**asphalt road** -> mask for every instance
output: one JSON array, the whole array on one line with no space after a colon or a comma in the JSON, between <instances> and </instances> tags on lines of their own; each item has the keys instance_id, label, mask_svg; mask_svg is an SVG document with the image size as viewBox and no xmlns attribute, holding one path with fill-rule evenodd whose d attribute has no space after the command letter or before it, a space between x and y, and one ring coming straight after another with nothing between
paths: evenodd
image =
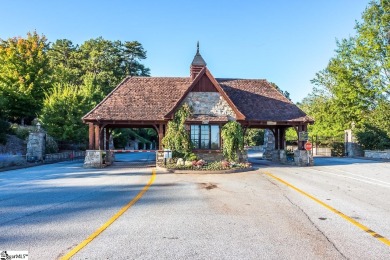
<instances>
[{"instance_id":1,"label":"asphalt road","mask_svg":"<svg viewBox=\"0 0 390 260\"><path fill-rule=\"evenodd\" d=\"M390 247L324 207L272 177L268 173L280 178L326 203L390 240L390 163L351 159L317 158L315 167L286 167L255 159L255 171L230 174L180 174L158 173L155 181L143 197L102 233L76 254L72 259L319 259L389 259ZM152 167L138 168L124 162L130 161L127 155L122 155L121 164L103 169L83 169L81 162L66 162L0 173L0 250L29 250L30 259L57 259L64 255L90 235L126 204L135 197L151 178ZM140 154L136 160L143 160Z\"/></svg>"}]
</instances>

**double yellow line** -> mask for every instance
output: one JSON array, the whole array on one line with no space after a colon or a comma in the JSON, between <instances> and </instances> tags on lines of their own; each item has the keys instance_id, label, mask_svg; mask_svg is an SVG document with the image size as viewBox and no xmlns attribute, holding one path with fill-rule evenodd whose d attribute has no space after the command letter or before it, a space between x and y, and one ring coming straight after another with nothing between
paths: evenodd
<instances>
[{"instance_id":1,"label":"double yellow line","mask_svg":"<svg viewBox=\"0 0 390 260\"><path fill-rule=\"evenodd\" d=\"M309 194L303 191L289 183L277 177L270 173L266 172L264 172L265 174L282 183L316 202L331 211L338 215L349 222L356 226L362 230L388 246L390 246L390 240L377 233L366 226L358 222L354 219L337 210L329 205L316 198Z\"/></svg>"},{"instance_id":2,"label":"double yellow line","mask_svg":"<svg viewBox=\"0 0 390 260\"><path fill-rule=\"evenodd\" d=\"M152 175L149 181L146 186L144 186L142 190L138 193L136 197L134 198L127 204L123 207L113 216L105 223L98 229L86 239L79 244L64 256L60 259L63 260L68 260L93 240L112 224L115 221L125 212L139 200L154 182L156 175L156 171L154 168L152 171Z\"/></svg>"}]
</instances>

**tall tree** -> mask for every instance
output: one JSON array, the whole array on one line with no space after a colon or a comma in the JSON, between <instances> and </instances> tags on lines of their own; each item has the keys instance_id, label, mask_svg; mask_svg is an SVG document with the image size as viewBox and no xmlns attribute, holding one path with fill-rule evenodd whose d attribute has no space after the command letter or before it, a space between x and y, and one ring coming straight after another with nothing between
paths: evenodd
<instances>
[{"instance_id":1,"label":"tall tree","mask_svg":"<svg viewBox=\"0 0 390 260\"><path fill-rule=\"evenodd\" d=\"M106 40L101 37L89 40L83 43L80 47L82 63L82 69L85 75L93 75L94 83L103 89L104 94L108 94L123 78L123 71L121 67L121 63L122 59L121 54L120 43L119 41L113 42Z\"/></svg>"},{"instance_id":2,"label":"tall tree","mask_svg":"<svg viewBox=\"0 0 390 260\"><path fill-rule=\"evenodd\" d=\"M87 128L81 119L96 103L94 100L102 98L100 90L97 90L91 86L90 82L87 78L82 86L77 86L66 83L63 84L55 83L53 89L46 93L46 96L40 119L48 133L56 139L62 141L68 141L82 143L86 142L87 138Z\"/></svg>"},{"instance_id":3,"label":"tall tree","mask_svg":"<svg viewBox=\"0 0 390 260\"><path fill-rule=\"evenodd\" d=\"M81 80L82 72L81 67L79 47L74 45L70 40L65 39L61 39L56 41L50 47L48 51L48 56L50 61L50 65L53 70L53 75L52 82L65 83L73 84L78 85L82 83L82 78Z\"/></svg>"},{"instance_id":4,"label":"tall tree","mask_svg":"<svg viewBox=\"0 0 390 260\"><path fill-rule=\"evenodd\" d=\"M122 50L124 62L124 65L125 75L134 76L149 76L150 74L150 70L140 63L140 61L146 59L146 52L141 44L137 41L125 41L123 45L122 46Z\"/></svg>"},{"instance_id":5,"label":"tall tree","mask_svg":"<svg viewBox=\"0 0 390 260\"><path fill-rule=\"evenodd\" d=\"M46 54L48 47L47 41L44 35L40 35L35 31L27 34L27 38L16 37L5 40L0 39L0 94L4 97L5 101L4 110L8 117L12 120L20 120L23 124L25 119L32 119L38 114L42 107L42 101L44 97L44 92L50 88L50 76L51 72L47 62L49 62Z\"/></svg>"},{"instance_id":6,"label":"tall tree","mask_svg":"<svg viewBox=\"0 0 390 260\"><path fill-rule=\"evenodd\" d=\"M356 35L337 42L336 54L329 62L328 66L317 74L312 81L316 86L308 97L304 99L301 105L303 109L316 120L316 124L310 128L313 132L324 133L324 129L330 135L353 126L362 127L368 122L376 124L374 114L386 105L390 99L390 60L389 56L390 48L387 37L390 27L390 0L377 0L371 1L362 15L362 22L355 25Z\"/></svg>"}]
</instances>

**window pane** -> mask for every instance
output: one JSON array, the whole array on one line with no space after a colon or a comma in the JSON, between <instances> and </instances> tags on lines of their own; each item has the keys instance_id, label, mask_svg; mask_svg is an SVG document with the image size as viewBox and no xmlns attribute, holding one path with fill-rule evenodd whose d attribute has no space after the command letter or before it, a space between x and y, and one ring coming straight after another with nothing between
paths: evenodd
<instances>
[{"instance_id":1,"label":"window pane","mask_svg":"<svg viewBox=\"0 0 390 260\"><path fill-rule=\"evenodd\" d=\"M209 132L209 125L201 125L201 138L200 143L201 149L209 149L209 143L210 139Z\"/></svg>"},{"instance_id":2,"label":"window pane","mask_svg":"<svg viewBox=\"0 0 390 260\"><path fill-rule=\"evenodd\" d=\"M220 129L218 125L211 125L211 149L219 149L220 147Z\"/></svg>"},{"instance_id":3,"label":"window pane","mask_svg":"<svg viewBox=\"0 0 390 260\"><path fill-rule=\"evenodd\" d=\"M199 125L191 125L191 141L194 146L195 149L199 149Z\"/></svg>"}]
</instances>

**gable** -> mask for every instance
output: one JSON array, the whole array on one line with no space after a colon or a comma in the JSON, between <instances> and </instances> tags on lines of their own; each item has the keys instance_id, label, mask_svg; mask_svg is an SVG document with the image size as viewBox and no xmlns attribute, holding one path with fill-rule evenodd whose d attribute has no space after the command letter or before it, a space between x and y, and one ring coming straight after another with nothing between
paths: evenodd
<instances>
[{"instance_id":1,"label":"gable","mask_svg":"<svg viewBox=\"0 0 390 260\"><path fill-rule=\"evenodd\" d=\"M199 80L194 86L191 91L192 92L218 92L218 91L213 84L206 74L203 74L201 78Z\"/></svg>"},{"instance_id":2,"label":"gable","mask_svg":"<svg viewBox=\"0 0 390 260\"><path fill-rule=\"evenodd\" d=\"M227 115L234 118L238 120L244 120L245 116L240 112L232 101L224 91L219 84L206 67L204 67L195 78L192 83L187 90L176 104L165 117L166 119L172 118L176 110L182 105L184 100L188 97L190 93L214 93L218 95L218 98L221 102L221 104L226 104L222 110L226 111L222 115ZM199 99L197 103L201 104L204 100ZM234 112L232 113L230 111L230 110ZM233 114L234 116L229 115Z\"/></svg>"}]
</instances>

